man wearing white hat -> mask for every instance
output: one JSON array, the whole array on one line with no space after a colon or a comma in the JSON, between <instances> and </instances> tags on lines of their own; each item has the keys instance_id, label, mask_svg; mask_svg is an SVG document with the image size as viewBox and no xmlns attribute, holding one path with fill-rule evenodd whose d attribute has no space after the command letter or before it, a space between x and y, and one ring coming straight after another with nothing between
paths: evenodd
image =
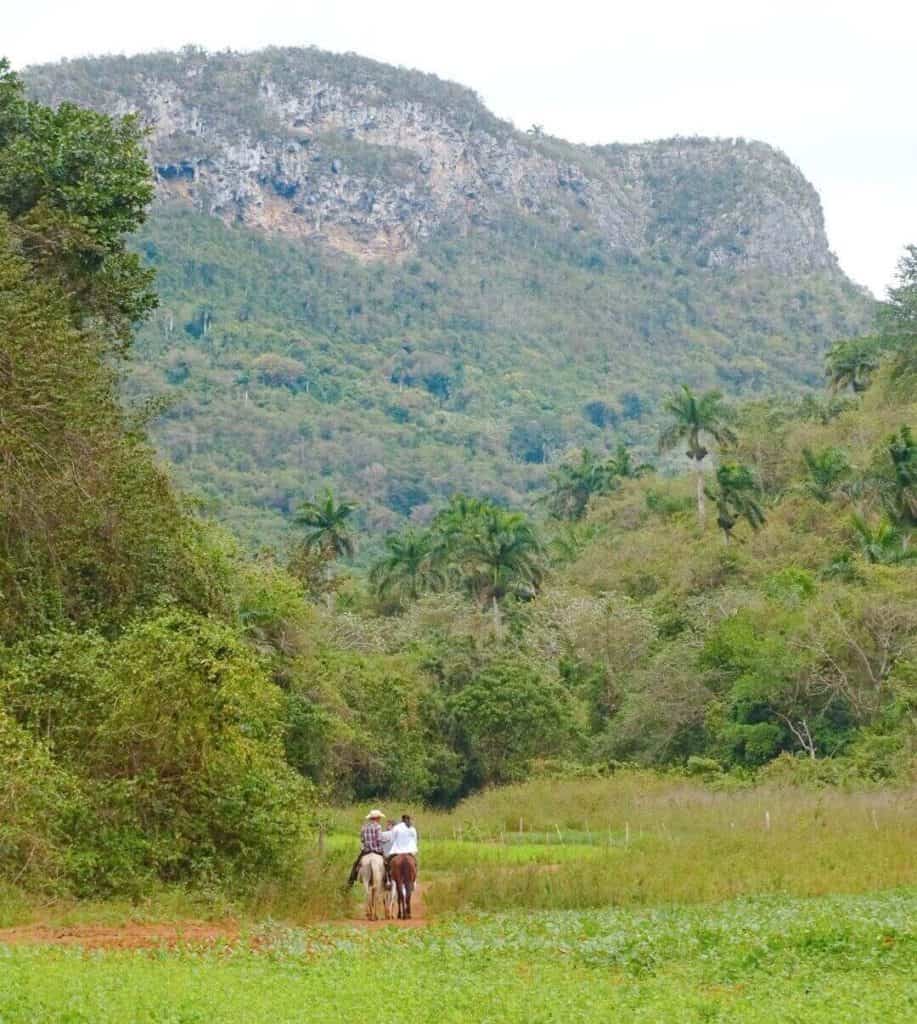
<instances>
[{"instance_id":1,"label":"man wearing white hat","mask_svg":"<svg viewBox=\"0 0 917 1024\"><path fill-rule=\"evenodd\" d=\"M360 833L361 841L361 850L354 863L347 884L348 888L354 884L357 878L360 862L366 853L376 853L385 857L385 843L391 839L391 834L383 832L380 822L384 819L383 811L374 808L367 814Z\"/></svg>"}]
</instances>

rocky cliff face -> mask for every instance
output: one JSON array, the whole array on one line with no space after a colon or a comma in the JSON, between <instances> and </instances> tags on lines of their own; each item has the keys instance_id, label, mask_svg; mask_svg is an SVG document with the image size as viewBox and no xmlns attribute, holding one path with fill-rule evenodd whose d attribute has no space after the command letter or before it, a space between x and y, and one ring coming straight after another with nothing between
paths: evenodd
<instances>
[{"instance_id":1,"label":"rocky cliff face","mask_svg":"<svg viewBox=\"0 0 917 1024\"><path fill-rule=\"evenodd\" d=\"M675 139L632 146L584 147L521 133L490 115L469 91L424 75L349 56L335 57L313 50L272 50L254 54L207 54L189 49L182 53L80 61L31 69L26 76L34 94L47 102L74 100L119 113L136 112L152 126L149 144L162 202L189 202L204 213L283 235L312 238L365 260L406 254L431 235L498 228L509 217L549 220L555 229L600 237L609 247L641 253L662 248L703 267L764 268L786 274L834 268L817 193L784 155L764 144L739 140Z\"/></svg>"}]
</instances>

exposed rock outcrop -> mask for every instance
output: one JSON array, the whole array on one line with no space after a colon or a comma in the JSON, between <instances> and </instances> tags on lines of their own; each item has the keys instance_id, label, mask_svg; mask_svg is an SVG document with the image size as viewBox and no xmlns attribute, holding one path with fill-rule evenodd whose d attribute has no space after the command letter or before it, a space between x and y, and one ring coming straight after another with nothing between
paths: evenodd
<instances>
[{"instance_id":1,"label":"exposed rock outcrop","mask_svg":"<svg viewBox=\"0 0 917 1024\"><path fill-rule=\"evenodd\" d=\"M520 132L491 116L470 91L431 77L350 56L336 57L309 49L209 55L191 48L181 53L78 61L32 69L25 75L34 94L46 101L76 100L118 113L137 112L152 126L149 144L161 201L184 201L223 219L293 236L312 237L364 259L404 254L433 233L493 228L510 216L547 219L560 229L597 235L612 247L640 252L660 247L707 267L765 267L783 273L833 268L817 193L783 154L764 144L739 140L676 139L629 146L585 147Z\"/></svg>"}]
</instances>

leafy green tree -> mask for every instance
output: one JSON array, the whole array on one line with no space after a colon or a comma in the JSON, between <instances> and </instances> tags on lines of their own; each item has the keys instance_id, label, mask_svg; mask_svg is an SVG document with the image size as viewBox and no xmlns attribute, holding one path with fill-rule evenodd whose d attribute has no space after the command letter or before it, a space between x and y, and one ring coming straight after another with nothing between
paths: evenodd
<instances>
[{"instance_id":1,"label":"leafy green tree","mask_svg":"<svg viewBox=\"0 0 917 1024\"><path fill-rule=\"evenodd\" d=\"M917 561L917 548L908 546L908 537L886 517L882 517L878 522L873 523L856 513L851 521L861 553L867 561L874 564L893 565L901 565Z\"/></svg>"},{"instance_id":2,"label":"leafy green tree","mask_svg":"<svg viewBox=\"0 0 917 1024\"><path fill-rule=\"evenodd\" d=\"M0 444L4 465L0 488L3 528L0 532L0 633L11 635L51 621L119 623L139 607L169 597L206 605L209 584L194 551L197 528L184 516L164 474L158 470L139 428L122 413L108 355L127 346L132 324L152 309L151 275L126 248L126 236L139 226L152 193L149 169L135 120L115 120L65 104L54 111L26 99L19 79L0 62L0 324L3 400L0 415Z\"/></svg>"},{"instance_id":3,"label":"leafy green tree","mask_svg":"<svg viewBox=\"0 0 917 1024\"><path fill-rule=\"evenodd\" d=\"M899 263L896 286L889 289L887 302L880 308L879 321L881 334L886 344L895 354L895 371L897 376L917 371L917 245L908 245Z\"/></svg>"},{"instance_id":4,"label":"leafy green tree","mask_svg":"<svg viewBox=\"0 0 917 1024\"><path fill-rule=\"evenodd\" d=\"M138 428L129 422L119 403L106 340L93 331L74 326L70 300L53 279L39 279L12 237L9 222L0 213L0 389L0 450L3 454L3 472L0 476L0 636L11 637L63 621L112 626L165 598L184 601L199 609L208 607L213 591L209 549L198 524L185 514L164 472L158 467Z\"/></svg>"},{"instance_id":5,"label":"leafy green tree","mask_svg":"<svg viewBox=\"0 0 917 1024\"><path fill-rule=\"evenodd\" d=\"M829 447L816 452L809 448L803 448L802 454L807 473L807 478L804 483L805 490L820 502L828 502L839 486L852 475L852 468L844 451L834 447Z\"/></svg>"},{"instance_id":6,"label":"leafy green tree","mask_svg":"<svg viewBox=\"0 0 917 1024\"><path fill-rule=\"evenodd\" d=\"M430 714L433 697L430 680L410 657L403 655L366 655L348 651L324 649L290 673L286 744L289 758L297 769L340 801L396 795L426 800L442 777L442 763L450 759L442 735L432 731L437 719Z\"/></svg>"},{"instance_id":7,"label":"leafy green tree","mask_svg":"<svg viewBox=\"0 0 917 1024\"><path fill-rule=\"evenodd\" d=\"M532 758L556 755L570 744L574 732L572 715L564 694L557 684L541 676L531 668L512 659L486 666L466 685L448 700L447 705L460 750L464 753L469 786L512 782L526 777Z\"/></svg>"},{"instance_id":8,"label":"leafy green tree","mask_svg":"<svg viewBox=\"0 0 917 1024\"><path fill-rule=\"evenodd\" d=\"M355 549L355 542L350 527L350 519L356 509L356 504L342 500L338 501L329 487L323 494L312 501L305 502L296 513L294 521L297 525L307 527L309 531L302 541L306 549L318 548L330 559L353 556Z\"/></svg>"},{"instance_id":9,"label":"leafy green tree","mask_svg":"<svg viewBox=\"0 0 917 1024\"><path fill-rule=\"evenodd\" d=\"M700 666L715 672L715 687L724 697L709 710L706 724L712 735L714 750L726 761L751 767L763 765L783 750L802 750L813 760L819 752L836 749L846 741L851 723L851 706L844 689L819 676L819 659L813 644L804 642L805 616L798 609L780 611L769 605L765 611L757 614L747 609L721 620L708 635L700 656ZM796 643L788 643L787 636L798 638Z\"/></svg>"},{"instance_id":10,"label":"leafy green tree","mask_svg":"<svg viewBox=\"0 0 917 1024\"><path fill-rule=\"evenodd\" d=\"M831 389L836 392L849 388L857 395L862 394L868 388L881 360L881 343L874 337L864 337L841 341L835 344L826 355L826 373Z\"/></svg>"},{"instance_id":11,"label":"leafy green tree","mask_svg":"<svg viewBox=\"0 0 917 1024\"><path fill-rule=\"evenodd\" d=\"M736 435L728 424L728 410L719 391L709 391L698 397L686 384L680 390L669 396L663 407L673 420L659 437L659 451L673 450L682 441L687 441L686 456L693 461L695 469L698 518L700 526L704 527L705 515L703 463L709 451L702 442L705 435L720 444L734 443Z\"/></svg>"},{"instance_id":12,"label":"leafy green tree","mask_svg":"<svg viewBox=\"0 0 917 1024\"><path fill-rule=\"evenodd\" d=\"M399 534L388 536L385 540L386 553L373 567L370 573L370 580L380 597L393 600L400 605L407 601L414 601L423 593L440 588L445 583L444 574L434 558L434 542L430 532L409 528Z\"/></svg>"},{"instance_id":13,"label":"leafy green tree","mask_svg":"<svg viewBox=\"0 0 917 1024\"><path fill-rule=\"evenodd\" d=\"M715 476L717 489L705 488L705 494L715 502L717 513L717 524L722 530L727 544L731 539L732 531L739 521L744 518L753 530L757 530L765 523L765 515L755 497L758 490L757 484L750 469L744 465L728 462L718 466Z\"/></svg>"},{"instance_id":14,"label":"leafy green tree","mask_svg":"<svg viewBox=\"0 0 917 1024\"><path fill-rule=\"evenodd\" d=\"M126 250L125 238L142 224L153 193L149 164L141 144L144 132L135 116L116 119L66 102L54 109L26 100L21 83L5 61L0 61L0 209L8 216L21 253L31 262L41 280L56 282L69 300L70 313L76 325L100 327L109 342L122 351L130 341L132 327L157 305L150 270L143 268L139 256Z\"/></svg>"}]
</instances>

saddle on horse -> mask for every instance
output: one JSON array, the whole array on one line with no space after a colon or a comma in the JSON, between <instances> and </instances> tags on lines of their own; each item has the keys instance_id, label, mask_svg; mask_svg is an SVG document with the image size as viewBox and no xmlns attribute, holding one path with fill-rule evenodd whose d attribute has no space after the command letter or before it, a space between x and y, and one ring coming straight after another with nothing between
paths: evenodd
<instances>
[{"instance_id":1,"label":"saddle on horse","mask_svg":"<svg viewBox=\"0 0 917 1024\"><path fill-rule=\"evenodd\" d=\"M362 848L353 864L347 883L348 888L352 887L357 880L360 864L364 856L377 851ZM383 857L385 871L385 883L386 889L390 884L391 880L390 871L390 857Z\"/></svg>"}]
</instances>

